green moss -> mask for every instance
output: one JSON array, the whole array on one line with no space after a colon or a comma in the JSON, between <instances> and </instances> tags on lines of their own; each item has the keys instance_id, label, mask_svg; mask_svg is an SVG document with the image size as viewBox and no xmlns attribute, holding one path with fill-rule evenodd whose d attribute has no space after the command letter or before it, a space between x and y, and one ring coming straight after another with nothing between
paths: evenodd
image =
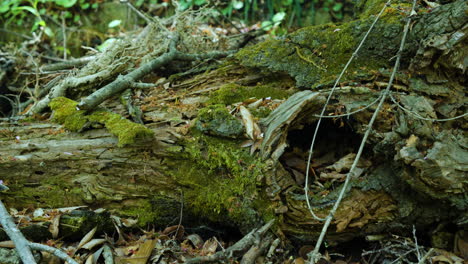
<instances>
[{"instance_id":1,"label":"green moss","mask_svg":"<svg viewBox=\"0 0 468 264\"><path fill-rule=\"evenodd\" d=\"M180 185L188 187L184 194L191 207L202 214L213 220L220 220L233 221L241 224L246 227L246 223L254 223L257 218L253 202L258 200L257 194L258 180L265 166L259 158L250 155L247 149L243 149L239 148L238 143L231 140L201 135L196 135L193 139L185 143L185 151L183 155L186 162L178 163L178 169L174 174L175 179Z\"/></svg>"},{"instance_id":2,"label":"green moss","mask_svg":"<svg viewBox=\"0 0 468 264\"><path fill-rule=\"evenodd\" d=\"M120 115L105 111L97 111L88 115L85 111L76 109L78 103L70 99L63 97L59 97L52 100L49 105L54 112L53 116L53 120L58 123L63 124L66 129L73 131L78 131L84 128L86 124L92 122L104 124L108 131L119 138L118 146L122 146L135 143L136 139L141 138L152 137L153 131L147 128L143 125L134 123L120 116Z\"/></svg>"},{"instance_id":3,"label":"green moss","mask_svg":"<svg viewBox=\"0 0 468 264\"><path fill-rule=\"evenodd\" d=\"M77 131L83 128L86 124L87 120L85 116L85 112L81 110L77 110L78 103L70 99L63 97L54 98L49 104L49 106L54 112L53 117L53 121L64 125L65 128L72 131Z\"/></svg>"},{"instance_id":4,"label":"green moss","mask_svg":"<svg viewBox=\"0 0 468 264\"><path fill-rule=\"evenodd\" d=\"M356 49L363 33L371 24L374 19L370 17L365 19L353 21L339 25L328 24L303 28L283 38L272 39L243 49L235 55L242 65L250 67L265 69L275 72L285 72L295 79L299 87L308 87L334 81ZM398 49L399 35L403 26L399 20L400 16L396 16L395 23L377 25L370 37L348 69L343 81L352 80L356 75L369 74L369 71L388 66L388 59L392 57Z\"/></svg>"},{"instance_id":5,"label":"green moss","mask_svg":"<svg viewBox=\"0 0 468 264\"><path fill-rule=\"evenodd\" d=\"M359 1L356 6L356 8L360 14L359 15L360 19L375 18L379 14L384 6L388 0L367 0L365 1ZM402 15L398 15L400 9L401 10L410 11L412 4L409 2L394 2L389 6L388 6L380 18L381 19L387 22L400 20Z\"/></svg>"},{"instance_id":6,"label":"green moss","mask_svg":"<svg viewBox=\"0 0 468 264\"><path fill-rule=\"evenodd\" d=\"M79 210L75 210L68 214L61 216L60 234L64 237L71 239L80 239L91 230L96 227L99 233L100 232L106 233L114 231L113 224L109 212L96 213L92 211Z\"/></svg>"},{"instance_id":7,"label":"green moss","mask_svg":"<svg viewBox=\"0 0 468 264\"><path fill-rule=\"evenodd\" d=\"M200 131L209 134L226 137L237 137L242 135L244 129L242 123L237 119L231 115L224 105L219 104L217 105L211 105L207 107L200 110L197 118L195 122L195 127Z\"/></svg>"},{"instance_id":8,"label":"green moss","mask_svg":"<svg viewBox=\"0 0 468 264\"><path fill-rule=\"evenodd\" d=\"M122 146L135 143L136 138L143 138L152 137L153 131L140 124L134 123L120 116L120 115L104 111L97 111L88 116L89 121L101 123L105 125L109 132L118 137L119 141L118 145Z\"/></svg>"},{"instance_id":9,"label":"green moss","mask_svg":"<svg viewBox=\"0 0 468 264\"><path fill-rule=\"evenodd\" d=\"M134 206L119 209L120 213L124 216L133 218L138 219L138 225L143 228L147 226L147 224L157 222L158 218L157 217L157 212L153 210L150 201L145 199L141 201L137 204L132 205Z\"/></svg>"}]
</instances>

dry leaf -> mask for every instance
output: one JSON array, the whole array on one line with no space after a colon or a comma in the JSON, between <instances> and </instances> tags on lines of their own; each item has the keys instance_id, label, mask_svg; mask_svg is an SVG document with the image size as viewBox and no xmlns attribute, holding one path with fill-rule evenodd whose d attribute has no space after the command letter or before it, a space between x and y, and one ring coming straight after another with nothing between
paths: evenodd
<instances>
[{"instance_id":1,"label":"dry leaf","mask_svg":"<svg viewBox=\"0 0 468 264\"><path fill-rule=\"evenodd\" d=\"M180 240L182 238L185 231L183 226L181 225L173 225L175 226L171 226L164 229L162 233L166 235L172 234L175 238ZM177 234L173 234L176 232L177 232Z\"/></svg>"},{"instance_id":2,"label":"dry leaf","mask_svg":"<svg viewBox=\"0 0 468 264\"><path fill-rule=\"evenodd\" d=\"M215 253L218 246L218 241L216 240L217 239L213 237L209 239L204 243L201 253L202 257L203 256L213 255Z\"/></svg>"},{"instance_id":3,"label":"dry leaf","mask_svg":"<svg viewBox=\"0 0 468 264\"><path fill-rule=\"evenodd\" d=\"M188 236L187 235L187 239L193 244L196 249L199 249L203 246L204 242L202 238L197 234L192 234Z\"/></svg>"},{"instance_id":4,"label":"dry leaf","mask_svg":"<svg viewBox=\"0 0 468 264\"><path fill-rule=\"evenodd\" d=\"M49 227L49 231L52 235L52 238L56 239L58 237L59 231L60 218L61 216L62 215L58 214L54 216Z\"/></svg>"},{"instance_id":5,"label":"dry leaf","mask_svg":"<svg viewBox=\"0 0 468 264\"><path fill-rule=\"evenodd\" d=\"M306 263L304 259L300 257L298 258L296 258L293 263L294 264L305 264Z\"/></svg>"},{"instance_id":6,"label":"dry leaf","mask_svg":"<svg viewBox=\"0 0 468 264\"><path fill-rule=\"evenodd\" d=\"M89 242L93 237L96 231L97 231L97 227L94 228L85 235L81 240L75 251L75 252L79 250L82 246Z\"/></svg>"},{"instance_id":7,"label":"dry leaf","mask_svg":"<svg viewBox=\"0 0 468 264\"><path fill-rule=\"evenodd\" d=\"M90 254L86 260L85 264L93 264L94 260L94 258L92 254Z\"/></svg>"},{"instance_id":8,"label":"dry leaf","mask_svg":"<svg viewBox=\"0 0 468 264\"><path fill-rule=\"evenodd\" d=\"M465 231L461 230L456 233L454 246L455 248L455 252L465 259L468 260L468 231Z\"/></svg>"},{"instance_id":9,"label":"dry leaf","mask_svg":"<svg viewBox=\"0 0 468 264\"><path fill-rule=\"evenodd\" d=\"M105 249L103 248L107 246L104 246L102 247L92 254L93 256L93 264L97 264L98 260L99 259L101 255L104 250Z\"/></svg>"},{"instance_id":10,"label":"dry leaf","mask_svg":"<svg viewBox=\"0 0 468 264\"><path fill-rule=\"evenodd\" d=\"M247 136L251 139L255 140L261 135L261 131L257 123L256 123L254 118L250 112L247 108L241 105L239 108L242 120L245 127Z\"/></svg>"},{"instance_id":11,"label":"dry leaf","mask_svg":"<svg viewBox=\"0 0 468 264\"><path fill-rule=\"evenodd\" d=\"M156 242L155 238L154 240L147 240L141 245L139 249L135 255L129 258L122 258L123 263L122 261L121 263L135 264L146 264L148 260L151 255L152 251L155 248Z\"/></svg>"},{"instance_id":12,"label":"dry leaf","mask_svg":"<svg viewBox=\"0 0 468 264\"><path fill-rule=\"evenodd\" d=\"M98 245L102 244L107 241L104 239L93 239L88 242L89 243L84 244L81 248L85 249L90 250L94 247Z\"/></svg>"},{"instance_id":13,"label":"dry leaf","mask_svg":"<svg viewBox=\"0 0 468 264\"><path fill-rule=\"evenodd\" d=\"M0 244L0 248L15 248L15 246L14 242L10 240L5 240L7 241L1 241Z\"/></svg>"}]
</instances>

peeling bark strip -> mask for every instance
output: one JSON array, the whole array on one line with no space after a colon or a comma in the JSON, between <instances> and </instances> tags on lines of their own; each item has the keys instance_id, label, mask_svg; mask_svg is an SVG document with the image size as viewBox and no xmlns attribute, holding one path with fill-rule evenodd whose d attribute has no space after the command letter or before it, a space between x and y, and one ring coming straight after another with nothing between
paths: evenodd
<instances>
[{"instance_id":1,"label":"peeling bark strip","mask_svg":"<svg viewBox=\"0 0 468 264\"><path fill-rule=\"evenodd\" d=\"M321 102L324 101L324 98L319 98L320 93L308 91L303 91L295 94L277 108L266 118L261 121L265 126L267 126L261 148L261 153L263 158L267 158L271 156L274 160L278 160L287 146L287 134L286 132L305 119L310 119L307 121L311 122L312 114L317 112L320 106L318 102L311 103L312 101L317 100ZM311 114L309 117L307 112Z\"/></svg>"}]
</instances>

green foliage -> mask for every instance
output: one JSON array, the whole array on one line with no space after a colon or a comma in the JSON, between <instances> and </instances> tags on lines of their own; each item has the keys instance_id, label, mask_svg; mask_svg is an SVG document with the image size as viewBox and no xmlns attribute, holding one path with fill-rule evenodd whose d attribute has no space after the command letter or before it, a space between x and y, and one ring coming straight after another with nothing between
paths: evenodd
<instances>
[{"instance_id":1,"label":"green foliage","mask_svg":"<svg viewBox=\"0 0 468 264\"><path fill-rule=\"evenodd\" d=\"M98 2L92 3L86 0L2 0L0 3L0 21L4 21L6 25L13 23L19 26L26 24L31 26L30 31L33 32L39 29L43 29L46 34L50 37L54 35L52 30L48 27L46 21L41 17L47 14L49 18L54 20L59 24L59 20L63 16L68 22L76 23L80 21L80 11L85 10L90 8L95 9L99 6ZM34 19L32 22L30 14L32 14Z\"/></svg>"},{"instance_id":2,"label":"green foliage","mask_svg":"<svg viewBox=\"0 0 468 264\"><path fill-rule=\"evenodd\" d=\"M206 0L179 0L179 10L185 10L191 8L198 8L202 6L209 6L217 10L223 16L232 19L242 19L244 23L254 23L261 21L261 28L274 34L282 32L278 29L281 25L284 27L311 25L315 23L314 18L317 12L322 12L329 13L332 20L336 22L340 22L344 19L345 11L345 7L354 5L351 0L266 0L262 1L256 0L246 0L242 1L238 0L223 1L215 6L210 6L210 2Z\"/></svg>"}]
</instances>

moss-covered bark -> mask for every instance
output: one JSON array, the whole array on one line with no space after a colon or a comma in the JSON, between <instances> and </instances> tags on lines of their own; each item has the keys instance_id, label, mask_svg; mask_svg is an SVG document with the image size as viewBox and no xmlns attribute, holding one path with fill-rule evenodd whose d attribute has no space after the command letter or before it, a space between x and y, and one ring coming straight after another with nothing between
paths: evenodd
<instances>
[{"instance_id":1,"label":"moss-covered bark","mask_svg":"<svg viewBox=\"0 0 468 264\"><path fill-rule=\"evenodd\" d=\"M76 109L76 102L61 97L53 101L54 120L64 126L19 123L2 125L0 137L2 178L12 190L1 197L12 207L58 207L87 204L91 206L118 210L122 215L137 217L142 225L154 223L165 227L180 217L180 203L184 204L183 220L194 224L199 216L218 222L226 222L247 230L262 220L277 219L278 234L302 240L314 240L323 224L313 219L305 205L303 165L311 134L329 87L346 62L383 3L376 1L363 1L363 12L359 19L342 25L327 25L305 28L289 35L246 48L218 69L175 84L171 93L161 87L150 91L141 106L146 127L134 124L117 114L101 111L85 113ZM464 180L466 144L462 137L466 125L459 120L446 124L421 121L389 101L385 103L365 150L364 157L371 164L360 168L362 173L352 181L352 188L338 211L328 238L332 242L380 232L398 232L405 223L428 227L440 219L463 224L467 204L465 198L466 184ZM353 154L375 106L366 107L377 99L388 78L389 61L397 49L407 3L397 3L389 7L350 69L327 110L327 115L340 115L360 109L364 110L351 117L328 119L319 140L313 161L314 177L310 195L313 208L319 216L324 216L336 199L345 169L333 170L344 155ZM442 85L431 81L442 69L427 64L423 72L399 73L393 91L401 105L425 117L454 117L463 113L464 93L459 70L454 69ZM252 140L250 149L241 147L246 139L239 117L234 115L238 106L248 106L253 102L260 102L262 108L252 108L255 121L263 125L264 139L261 155L255 154L261 143L259 138ZM413 26L413 32L404 55L404 66L408 66L420 50L418 38L427 38L430 34L423 29L425 21L433 19L423 16ZM467 8L458 1L451 6L458 9L447 16L460 15L459 8ZM299 88L311 88L318 93L311 97L311 91L296 92ZM450 25L464 33L463 29L458 20ZM433 31L439 34L448 34L449 28ZM466 14L460 18L465 24L468 19ZM139 135L148 136L147 140L140 139Z\"/></svg>"}]
</instances>

